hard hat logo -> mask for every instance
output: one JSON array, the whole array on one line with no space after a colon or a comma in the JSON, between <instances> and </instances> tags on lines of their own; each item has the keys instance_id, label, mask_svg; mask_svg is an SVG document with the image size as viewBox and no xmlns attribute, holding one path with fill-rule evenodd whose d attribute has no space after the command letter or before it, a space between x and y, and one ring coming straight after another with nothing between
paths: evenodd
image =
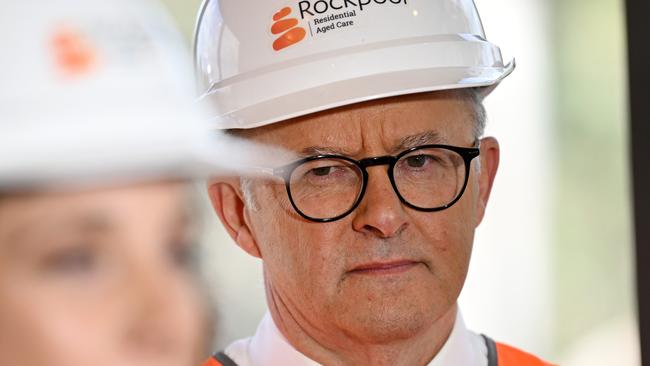
<instances>
[{"instance_id":1,"label":"hard hat logo","mask_svg":"<svg viewBox=\"0 0 650 366\"><path fill-rule=\"evenodd\" d=\"M274 22L271 28L271 34L276 35L281 34L281 36L274 41L273 48L275 51L279 51L303 40L306 35L306 30L302 27L298 26L299 22L297 18L286 18L291 14L292 10L290 7L286 7L274 14L273 19Z\"/></svg>"},{"instance_id":2,"label":"hard hat logo","mask_svg":"<svg viewBox=\"0 0 650 366\"><path fill-rule=\"evenodd\" d=\"M307 36L307 29L311 38L318 38L322 36L327 36L344 31L352 31L363 22L369 23L374 15L362 15L371 8L390 5L394 5L409 6L408 0L302 0L297 3L297 9L287 5L273 15L274 22L270 31L274 35L283 34L278 38L274 40L273 47L275 51L279 51L303 40ZM287 17L294 12L295 17ZM304 26L298 26L302 22Z\"/></svg>"},{"instance_id":3,"label":"hard hat logo","mask_svg":"<svg viewBox=\"0 0 650 366\"><path fill-rule=\"evenodd\" d=\"M89 73L94 69L97 63L97 53L95 49L85 37L81 33L70 27L60 27L54 34L51 41L53 49L56 65L65 74L71 76L77 76Z\"/></svg>"},{"instance_id":4,"label":"hard hat logo","mask_svg":"<svg viewBox=\"0 0 650 366\"><path fill-rule=\"evenodd\" d=\"M408 5L407 0L319 0L314 2L309 0L303 0L298 3L300 11L301 18L304 19L307 17L316 17L320 15L331 11L354 10L364 11L369 5L400 4Z\"/></svg>"}]
</instances>

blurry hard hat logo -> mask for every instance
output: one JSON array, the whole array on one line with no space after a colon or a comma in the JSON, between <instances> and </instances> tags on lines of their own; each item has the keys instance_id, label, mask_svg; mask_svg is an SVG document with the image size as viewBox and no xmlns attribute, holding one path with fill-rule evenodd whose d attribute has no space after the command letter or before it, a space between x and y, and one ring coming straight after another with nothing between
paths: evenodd
<instances>
[{"instance_id":1,"label":"blurry hard hat logo","mask_svg":"<svg viewBox=\"0 0 650 366\"><path fill-rule=\"evenodd\" d=\"M289 7L286 7L274 14L273 19L274 22L271 28L271 33L275 35L282 34L273 43L273 48L275 51L279 51L297 43L304 39L306 35L306 30L302 27L298 27L298 19L293 17L287 18L293 10Z\"/></svg>"},{"instance_id":2,"label":"blurry hard hat logo","mask_svg":"<svg viewBox=\"0 0 650 366\"><path fill-rule=\"evenodd\" d=\"M55 31L52 37L51 42L57 67L64 74L70 76L78 76L91 73L97 64L97 51L82 33L70 27L61 27Z\"/></svg>"}]
</instances>

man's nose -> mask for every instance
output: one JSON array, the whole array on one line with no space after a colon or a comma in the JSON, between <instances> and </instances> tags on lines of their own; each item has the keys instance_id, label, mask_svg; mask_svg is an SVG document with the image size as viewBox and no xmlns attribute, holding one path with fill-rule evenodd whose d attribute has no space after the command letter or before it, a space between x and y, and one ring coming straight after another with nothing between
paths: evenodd
<instances>
[{"instance_id":1,"label":"man's nose","mask_svg":"<svg viewBox=\"0 0 650 366\"><path fill-rule=\"evenodd\" d=\"M353 221L353 227L356 231L368 233L384 238L394 237L404 230L408 225L406 217L405 208L393 188L387 174L387 166L376 166L368 168L368 180L365 194L359 206L355 211Z\"/></svg>"}]
</instances>

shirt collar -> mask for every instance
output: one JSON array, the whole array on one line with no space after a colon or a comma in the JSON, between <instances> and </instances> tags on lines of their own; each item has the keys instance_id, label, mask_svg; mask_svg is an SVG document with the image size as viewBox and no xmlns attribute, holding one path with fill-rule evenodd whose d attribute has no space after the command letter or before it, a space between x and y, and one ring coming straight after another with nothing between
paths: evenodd
<instances>
[{"instance_id":1,"label":"shirt collar","mask_svg":"<svg viewBox=\"0 0 650 366\"><path fill-rule=\"evenodd\" d=\"M426 366L447 366L451 365L466 366L487 365L487 348L482 338L476 334L468 330L465 324L460 310L458 309L455 324L449 337L441 349L431 362Z\"/></svg>"},{"instance_id":2,"label":"shirt collar","mask_svg":"<svg viewBox=\"0 0 650 366\"><path fill-rule=\"evenodd\" d=\"M289 343L276 326L270 314L267 312L261 322L254 337L249 342L248 353L252 366L263 365L319 366L320 365L299 352ZM427 366L466 366L487 365L487 349L481 337L469 331L466 327L460 311L458 311L453 329L449 337L439 352Z\"/></svg>"},{"instance_id":3,"label":"shirt collar","mask_svg":"<svg viewBox=\"0 0 650 366\"><path fill-rule=\"evenodd\" d=\"M269 312L267 312L261 322L254 337L251 340L249 351L249 356L251 361L251 365L290 365L295 366L316 366L320 365L295 349L288 341L276 326Z\"/></svg>"}]
</instances>

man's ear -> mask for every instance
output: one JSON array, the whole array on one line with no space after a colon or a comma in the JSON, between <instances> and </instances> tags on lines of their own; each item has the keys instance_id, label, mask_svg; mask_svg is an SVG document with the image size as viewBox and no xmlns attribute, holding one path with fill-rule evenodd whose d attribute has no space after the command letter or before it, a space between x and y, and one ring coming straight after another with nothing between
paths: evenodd
<instances>
[{"instance_id":1,"label":"man's ear","mask_svg":"<svg viewBox=\"0 0 650 366\"><path fill-rule=\"evenodd\" d=\"M483 219L492 189L499 164L500 158L500 149L498 141L492 137L482 138L480 145L481 174L479 176L479 190L477 218L476 225L478 226Z\"/></svg>"},{"instance_id":2,"label":"man's ear","mask_svg":"<svg viewBox=\"0 0 650 366\"><path fill-rule=\"evenodd\" d=\"M239 179L234 178L226 181L222 180L213 180L208 183L208 193L214 209L228 233L237 244L239 246L249 254L254 257L261 258L261 253L250 228L250 224L246 219L245 208L246 210L245 202L241 191L238 187Z\"/></svg>"}]
</instances>

